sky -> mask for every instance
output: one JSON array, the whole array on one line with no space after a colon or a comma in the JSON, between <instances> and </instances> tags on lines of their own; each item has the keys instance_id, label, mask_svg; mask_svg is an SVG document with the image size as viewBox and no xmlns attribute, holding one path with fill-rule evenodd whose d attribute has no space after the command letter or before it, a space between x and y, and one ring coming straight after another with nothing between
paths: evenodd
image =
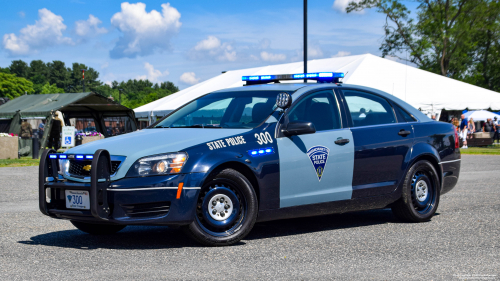
<instances>
[{"instance_id":1,"label":"sky","mask_svg":"<svg viewBox=\"0 0 500 281\"><path fill-rule=\"evenodd\" d=\"M148 79L153 82L172 81L182 89L218 75L223 71L291 62L302 60L303 30L303 0L243 1L157 1L137 2L74 0L61 1L45 0L25 0L21 1L5 1L0 12L0 67L8 67L12 60L20 59L28 62L39 59L48 62L61 59L68 67L74 62L82 63L100 72L99 79L106 83L131 79ZM369 53L380 56L379 47L384 37L383 28L385 17L374 10L368 10L358 13L345 14L345 8L349 0L308 1L308 58L316 59Z\"/></svg>"}]
</instances>

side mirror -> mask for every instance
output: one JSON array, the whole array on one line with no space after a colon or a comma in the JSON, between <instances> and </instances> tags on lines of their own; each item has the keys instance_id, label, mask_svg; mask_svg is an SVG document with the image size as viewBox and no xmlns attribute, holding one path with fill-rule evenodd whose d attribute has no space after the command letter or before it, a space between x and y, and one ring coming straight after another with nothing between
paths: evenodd
<instances>
[{"instance_id":1,"label":"side mirror","mask_svg":"<svg viewBox=\"0 0 500 281\"><path fill-rule=\"evenodd\" d=\"M298 122L292 122L288 123L287 127L283 129L282 128L282 132L285 136L290 137L288 136L298 135L311 134L316 132L315 126L312 122L300 121Z\"/></svg>"}]
</instances>

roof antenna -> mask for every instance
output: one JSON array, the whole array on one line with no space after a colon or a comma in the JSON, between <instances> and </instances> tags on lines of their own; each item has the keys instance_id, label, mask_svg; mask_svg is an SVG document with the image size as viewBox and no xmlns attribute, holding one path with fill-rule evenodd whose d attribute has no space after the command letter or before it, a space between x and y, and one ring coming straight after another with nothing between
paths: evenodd
<instances>
[{"instance_id":1,"label":"roof antenna","mask_svg":"<svg viewBox=\"0 0 500 281\"><path fill-rule=\"evenodd\" d=\"M336 84L339 85L343 84L343 81L340 80L340 77L338 81ZM348 71L347 71L342 79L342 80L346 77L344 76L348 76L346 75L350 72Z\"/></svg>"}]
</instances>

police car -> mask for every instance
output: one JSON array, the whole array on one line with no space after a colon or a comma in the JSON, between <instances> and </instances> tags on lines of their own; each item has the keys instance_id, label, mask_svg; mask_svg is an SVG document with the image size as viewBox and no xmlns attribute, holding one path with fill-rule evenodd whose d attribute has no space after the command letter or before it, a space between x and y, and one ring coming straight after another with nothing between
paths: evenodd
<instances>
[{"instance_id":1,"label":"police car","mask_svg":"<svg viewBox=\"0 0 500 281\"><path fill-rule=\"evenodd\" d=\"M451 190L458 181L461 160L457 134L451 124L433 121L412 106L389 94L370 88L340 83L343 73L322 72L287 75L243 76L246 86L209 93L181 107L146 129L78 146L61 155L47 149L42 155L39 173L39 200L41 213L51 217L70 220L75 227L90 234L106 234L118 232L128 225L158 225L181 226L194 240L207 245L230 245L243 239L257 222L381 208L392 208L394 215L403 221L414 222L428 221L435 214L441 195ZM317 83L301 83L304 78Z\"/></svg>"}]
</instances>

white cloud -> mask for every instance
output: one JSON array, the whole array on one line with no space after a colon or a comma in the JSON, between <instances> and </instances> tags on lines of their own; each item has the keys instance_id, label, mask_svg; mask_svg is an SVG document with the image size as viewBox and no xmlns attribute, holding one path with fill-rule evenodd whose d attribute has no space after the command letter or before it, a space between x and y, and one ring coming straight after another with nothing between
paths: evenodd
<instances>
[{"instance_id":1,"label":"white cloud","mask_svg":"<svg viewBox=\"0 0 500 281\"><path fill-rule=\"evenodd\" d=\"M20 35L18 36L13 33L3 35L3 47L12 55L25 55L29 53L44 49L48 47L60 44L74 44L70 37L64 37L62 32L66 29L66 25L63 22L62 16L56 15L46 8L38 10L39 20L36 21L34 25L29 25L20 30Z\"/></svg>"},{"instance_id":2,"label":"white cloud","mask_svg":"<svg viewBox=\"0 0 500 281\"><path fill-rule=\"evenodd\" d=\"M197 45L193 48L197 51L206 50L213 50L219 48L221 45L221 43L219 39L214 36L208 36L207 39L201 41L197 43Z\"/></svg>"},{"instance_id":3,"label":"white cloud","mask_svg":"<svg viewBox=\"0 0 500 281\"><path fill-rule=\"evenodd\" d=\"M140 80L144 80L148 79L150 81L154 83L159 82L159 78L162 77L169 75L168 69L163 72L154 68L154 66L147 62L144 65L144 67L147 71L147 75L141 75L136 77L136 79Z\"/></svg>"},{"instance_id":4,"label":"white cloud","mask_svg":"<svg viewBox=\"0 0 500 281\"><path fill-rule=\"evenodd\" d=\"M346 9L351 1L352 2L358 3L362 1L363 0L335 0L332 7L335 10L339 11L343 13L346 13ZM364 11L359 11L361 12L355 12L358 13L364 13Z\"/></svg>"},{"instance_id":5,"label":"white cloud","mask_svg":"<svg viewBox=\"0 0 500 281\"><path fill-rule=\"evenodd\" d=\"M19 17L21 18L25 18L25 12L23 11L19 11L21 12L18 12Z\"/></svg>"},{"instance_id":6,"label":"white cloud","mask_svg":"<svg viewBox=\"0 0 500 281\"><path fill-rule=\"evenodd\" d=\"M286 60L286 55L284 54L275 54L264 51L263 50L260 54L260 56L263 61L274 62L280 62Z\"/></svg>"},{"instance_id":7,"label":"white cloud","mask_svg":"<svg viewBox=\"0 0 500 281\"><path fill-rule=\"evenodd\" d=\"M180 81L186 84L193 85L199 83L200 78L196 78L196 76L194 72L184 72L180 77Z\"/></svg>"},{"instance_id":8,"label":"white cloud","mask_svg":"<svg viewBox=\"0 0 500 281\"><path fill-rule=\"evenodd\" d=\"M324 57L324 53L318 42L314 41L313 42L309 42L308 47L308 52L307 50L308 56L307 60L314 59L322 58ZM290 59L293 61L302 61L303 59L303 49L297 49L296 52L295 56L294 56Z\"/></svg>"},{"instance_id":9,"label":"white cloud","mask_svg":"<svg viewBox=\"0 0 500 281\"><path fill-rule=\"evenodd\" d=\"M109 67L109 63L108 62L104 62L101 66L101 69L104 69Z\"/></svg>"},{"instance_id":10,"label":"white cloud","mask_svg":"<svg viewBox=\"0 0 500 281\"><path fill-rule=\"evenodd\" d=\"M100 34L107 33L107 32L106 28L101 27L97 27L103 22L100 20L91 14L90 13L88 20L84 20L76 21L75 24L75 28L76 34L82 37L88 37L95 36Z\"/></svg>"},{"instance_id":11,"label":"white cloud","mask_svg":"<svg viewBox=\"0 0 500 281\"><path fill-rule=\"evenodd\" d=\"M237 57L237 54L232 45L228 42L221 42L217 37L213 36L208 36L207 38L197 43L194 48L189 51L187 55L189 59L196 60L209 59L221 61L236 61Z\"/></svg>"},{"instance_id":12,"label":"white cloud","mask_svg":"<svg viewBox=\"0 0 500 281\"><path fill-rule=\"evenodd\" d=\"M270 47L271 41L269 39L266 38L262 39L259 43L259 48L262 49L268 49Z\"/></svg>"},{"instance_id":13,"label":"white cloud","mask_svg":"<svg viewBox=\"0 0 500 281\"><path fill-rule=\"evenodd\" d=\"M332 56L332 58L339 57L349 56L351 53L352 52L343 51L339 51L338 53Z\"/></svg>"},{"instance_id":14,"label":"white cloud","mask_svg":"<svg viewBox=\"0 0 500 281\"><path fill-rule=\"evenodd\" d=\"M321 58L323 57L323 52L320 46L316 45L310 45L308 48L308 59L312 59Z\"/></svg>"},{"instance_id":15,"label":"white cloud","mask_svg":"<svg viewBox=\"0 0 500 281\"><path fill-rule=\"evenodd\" d=\"M110 23L123 33L114 47L110 52L111 58L119 58L126 57L133 58L139 55L144 56L152 54L156 50L161 51L171 49L170 40L179 30L182 24L179 20L181 16L177 9L171 7L169 3L161 5L162 9L161 13L155 10L148 13L146 10L146 4L142 3L131 4L127 2L121 3L121 11L113 15Z\"/></svg>"}]
</instances>

